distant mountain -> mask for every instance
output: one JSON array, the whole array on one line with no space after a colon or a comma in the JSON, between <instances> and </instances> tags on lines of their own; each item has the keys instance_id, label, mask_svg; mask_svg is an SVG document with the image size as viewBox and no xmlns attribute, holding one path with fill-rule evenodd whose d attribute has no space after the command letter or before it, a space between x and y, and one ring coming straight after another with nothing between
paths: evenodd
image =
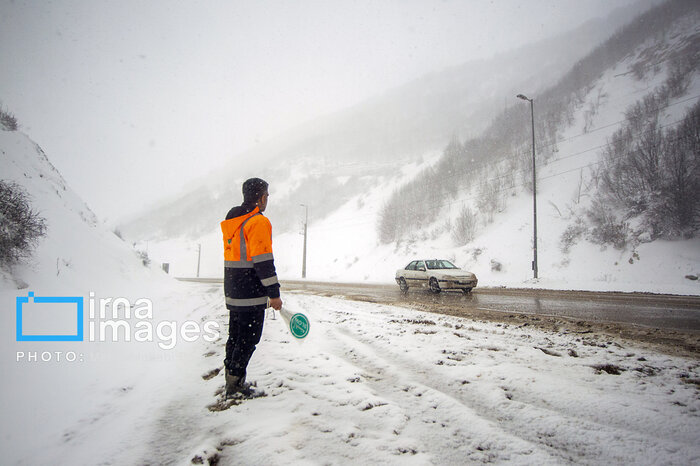
<instances>
[{"instance_id":1,"label":"distant mountain","mask_svg":"<svg viewBox=\"0 0 700 466\"><path fill-rule=\"evenodd\" d=\"M600 86L601 76L624 63L624 69L615 76L620 83L626 75L644 83L645 76L653 76L663 80L668 74L667 83L659 83L660 89L649 88L643 95L631 99L643 99L639 109L631 112L645 115L636 119L658 119L658 108L668 104L670 100L684 94L696 75L700 58L700 3L692 1L670 0L639 16L578 61L552 85L528 95L534 99L537 115L534 126L539 164L558 157L563 133L581 114L588 120L582 134L592 131L592 120L600 110L601 104L611 99L621 100L629 97L625 88L607 92L601 88L591 102L590 92ZM454 138L447 146L440 161L394 194L385 206L380 225L381 240L385 242L396 241L420 230L433 218L445 199L458 199L460 194L470 190L478 191L476 202L466 204L474 206L476 215L489 217L505 206L507 194L519 185L532 191L532 180L530 105L520 103L500 112L481 136L466 140L463 144ZM658 196L660 188L646 182L646 189ZM630 134L626 138L650 138L649 134ZM657 177L662 167L658 166L652 170ZM663 128L653 127L649 130L656 133ZM630 119L628 113L620 116Z\"/></svg>"},{"instance_id":2,"label":"distant mountain","mask_svg":"<svg viewBox=\"0 0 700 466\"><path fill-rule=\"evenodd\" d=\"M244 154L242 158L257 162L248 172L242 173L235 168L225 166L176 198L159 204L123 222L119 228L132 239L148 239L176 237L198 237L215 227L228 209L240 201L240 183L250 175L261 176L271 182L274 199L270 212L280 231L295 227L299 204L314 202L313 219L321 218L336 209L351 197L392 176L400 166L442 149L453 136L464 138L478 136L505 107L510 105L518 92L535 93L553 84L579 60L652 2L647 1L614 11L608 18L591 21L573 31L485 60L476 61L428 75L363 103L302 125Z\"/></svg>"},{"instance_id":3,"label":"distant mountain","mask_svg":"<svg viewBox=\"0 0 700 466\"><path fill-rule=\"evenodd\" d=\"M624 24L591 44L588 52L569 57L571 65L539 80L532 70L532 87L493 85L494 89L507 89L490 101L494 103L505 95L509 103L488 105L489 97L482 89L480 128L472 133L458 129L471 117L459 114L450 126L413 135L416 146L430 137L443 138L432 149L387 153L392 157L367 160L342 156L337 159L294 154L301 147L321 147L308 142L310 129L293 134L296 145L281 144L276 169L257 173L272 182L269 215L272 221L277 274L284 279L301 278L303 240L297 228L305 213L298 203L309 205L307 275L308 279L353 282L392 282L396 269L419 257L444 258L477 274L480 287L503 286L698 294L696 277L700 274L700 237L670 240L642 234L644 217L616 217L614 201L600 202L603 168L612 167L623 180L628 172L627 155L668 144L665 149L682 150L671 169L693 160L692 146L672 145L693 133L700 92L700 26L697 1L673 0L625 17ZM221 171L228 184L207 180L205 185L135 224L147 238L161 237L148 243L155 258L170 263L175 275L221 276L222 246L218 222L229 206L240 200L239 185L246 174ZM363 125L347 116L367 111L365 120L387 109L377 102L395 102L400 109L413 90L424 89L427 96L455 90L455 101L444 104L452 109L460 99L456 91L470 68L466 65L424 78L355 108L321 120L315 125L331 134L351 134L345 125L335 126L331 122L346 121L348 125ZM534 98L537 148L538 256L539 278L533 281L533 214L530 104L514 97L521 92ZM626 201L639 210L652 201L656 210L668 205L656 191ZM492 74L514 84L527 68ZM687 222L669 222L681 236L688 233ZM640 129L651 128L646 143L636 147ZM693 181L693 165L679 179ZM615 151L607 151L609 141L617 141ZM668 167L658 167L665 177ZM501 57L492 62L509 63Z\"/></svg>"}]
</instances>

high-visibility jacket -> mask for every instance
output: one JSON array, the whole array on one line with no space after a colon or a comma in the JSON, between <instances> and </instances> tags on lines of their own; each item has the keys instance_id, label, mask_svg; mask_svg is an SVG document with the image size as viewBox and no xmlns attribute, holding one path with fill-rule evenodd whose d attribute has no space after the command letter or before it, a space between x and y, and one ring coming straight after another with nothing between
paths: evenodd
<instances>
[{"instance_id":1,"label":"high-visibility jacket","mask_svg":"<svg viewBox=\"0 0 700 466\"><path fill-rule=\"evenodd\" d=\"M224 286L227 307L245 307L266 305L268 297L275 298L280 296L278 279L276 273L272 248L271 223L256 207L251 210L251 206L241 205L230 210L225 221L221 222L224 247Z\"/></svg>"}]
</instances>

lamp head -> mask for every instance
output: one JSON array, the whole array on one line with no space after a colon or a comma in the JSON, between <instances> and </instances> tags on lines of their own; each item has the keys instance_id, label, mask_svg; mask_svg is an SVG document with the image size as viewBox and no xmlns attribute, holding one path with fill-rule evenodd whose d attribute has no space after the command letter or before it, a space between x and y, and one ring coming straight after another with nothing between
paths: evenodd
<instances>
[{"instance_id":1,"label":"lamp head","mask_svg":"<svg viewBox=\"0 0 700 466\"><path fill-rule=\"evenodd\" d=\"M523 100L530 101L530 99L524 95L522 94L518 94L516 97Z\"/></svg>"}]
</instances>

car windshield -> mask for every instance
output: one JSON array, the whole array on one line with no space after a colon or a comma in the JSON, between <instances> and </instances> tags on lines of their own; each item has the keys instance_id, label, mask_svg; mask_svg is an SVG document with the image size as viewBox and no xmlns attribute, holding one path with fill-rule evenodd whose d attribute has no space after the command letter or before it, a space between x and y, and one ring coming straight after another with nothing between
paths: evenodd
<instances>
[{"instance_id":1,"label":"car windshield","mask_svg":"<svg viewBox=\"0 0 700 466\"><path fill-rule=\"evenodd\" d=\"M425 263L428 269L457 269L457 267L450 262L446 260L426 260Z\"/></svg>"}]
</instances>

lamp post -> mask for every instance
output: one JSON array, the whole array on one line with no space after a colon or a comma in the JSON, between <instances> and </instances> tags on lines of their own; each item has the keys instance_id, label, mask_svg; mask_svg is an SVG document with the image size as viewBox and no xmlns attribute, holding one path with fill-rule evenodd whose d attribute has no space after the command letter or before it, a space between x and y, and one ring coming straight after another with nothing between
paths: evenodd
<instances>
[{"instance_id":1,"label":"lamp post","mask_svg":"<svg viewBox=\"0 0 700 466\"><path fill-rule=\"evenodd\" d=\"M532 267L534 274L534 279L538 278L537 247L537 221L536 182L536 170L535 147L534 107L534 99L531 99L522 94L518 94L516 97L529 102L531 107L532 138L532 169L533 191L533 253L534 257Z\"/></svg>"},{"instance_id":2,"label":"lamp post","mask_svg":"<svg viewBox=\"0 0 700 466\"><path fill-rule=\"evenodd\" d=\"M304 234L303 252L302 275L302 279L306 279L306 266L307 244L307 235L308 213L308 206L300 203L300 206L305 207L305 214L304 231L303 236Z\"/></svg>"}]
</instances>

